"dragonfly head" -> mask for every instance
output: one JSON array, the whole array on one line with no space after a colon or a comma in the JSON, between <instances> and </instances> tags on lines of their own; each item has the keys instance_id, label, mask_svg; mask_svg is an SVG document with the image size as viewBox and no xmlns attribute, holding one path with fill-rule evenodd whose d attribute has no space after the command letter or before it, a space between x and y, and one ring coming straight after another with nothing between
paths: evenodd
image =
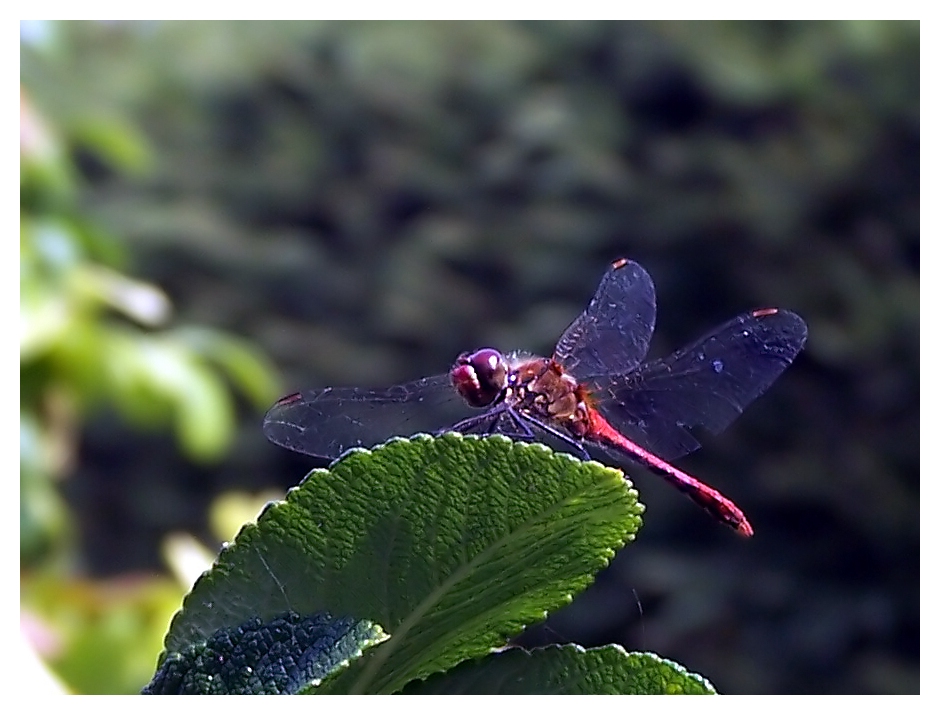
<instances>
[{"instance_id":1,"label":"dragonfly head","mask_svg":"<svg viewBox=\"0 0 940 715\"><path fill-rule=\"evenodd\" d=\"M506 389L509 369L508 363L503 354L493 348L484 348L473 352L460 355L450 373L453 386L470 406L483 408L491 404L504 394Z\"/></svg>"}]
</instances>

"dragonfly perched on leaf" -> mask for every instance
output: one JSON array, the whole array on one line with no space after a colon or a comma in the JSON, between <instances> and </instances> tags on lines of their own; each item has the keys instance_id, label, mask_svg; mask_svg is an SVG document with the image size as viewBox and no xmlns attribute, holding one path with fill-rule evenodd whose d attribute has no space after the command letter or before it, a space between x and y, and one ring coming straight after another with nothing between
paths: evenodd
<instances>
[{"instance_id":1,"label":"dragonfly perched on leaf","mask_svg":"<svg viewBox=\"0 0 940 715\"><path fill-rule=\"evenodd\" d=\"M560 444L584 458L590 458L589 448L597 448L621 464L624 459L636 461L658 474L714 516L745 536L754 532L743 512L729 498L669 463L701 447L691 429L721 432L791 364L807 340L807 325L796 313L772 307L745 312L667 357L645 362L655 322L655 289L649 275L638 263L622 258L610 265L588 307L562 334L551 357L502 352L488 347L459 355L450 372L379 390L350 387L317 389L291 394L279 400L264 417L263 430L269 441L294 451L326 459L335 458L351 447L372 446L394 436L453 431L469 434L502 434L515 439Z\"/></svg>"}]
</instances>

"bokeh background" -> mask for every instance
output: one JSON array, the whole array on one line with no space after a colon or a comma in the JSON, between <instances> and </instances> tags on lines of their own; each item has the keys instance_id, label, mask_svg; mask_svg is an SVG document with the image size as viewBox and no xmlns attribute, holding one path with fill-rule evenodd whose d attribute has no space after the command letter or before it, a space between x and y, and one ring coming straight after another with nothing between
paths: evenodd
<instances>
[{"instance_id":1,"label":"bokeh background","mask_svg":"<svg viewBox=\"0 0 940 715\"><path fill-rule=\"evenodd\" d=\"M457 352L485 345L544 353L586 304L609 261L624 255L643 263L657 284L659 313L652 354L665 354L744 309L775 304L798 311L810 325L808 346L790 370L728 430L679 465L725 492L747 512L757 535L741 540L649 473L630 469L648 510L639 538L574 603L519 638L527 646L557 641L652 650L703 674L725 693L919 693L919 24L915 22L484 22L80 23L21 25L21 612L24 635L69 690L134 693L150 678L169 617L191 582L181 563L204 547L210 555L262 502L299 481L312 463L266 443L258 427L266 405L287 390L339 384L381 386L446 371Z\"/></svg>"}]
</instances>

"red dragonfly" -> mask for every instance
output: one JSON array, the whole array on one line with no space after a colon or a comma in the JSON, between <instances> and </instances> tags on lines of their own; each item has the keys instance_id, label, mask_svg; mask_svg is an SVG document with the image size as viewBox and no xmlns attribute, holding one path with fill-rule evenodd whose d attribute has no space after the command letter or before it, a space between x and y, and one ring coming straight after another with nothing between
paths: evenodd
<instances>
[{"instance_id":1,"label":"red dragonfly","mask_svg":"<svg viewBox=\"0 0 940 715\"><path fill-rule=\"evenodd\" d=\"M291 394L278 401L264 417L263 431L270 441L294 451L331 460L352 447L371 446L397 435L454 431L469 434L500 433L515 439L548 442L590 459L588 448L597 448L620 462L625 458L638 462L664 478L715 517L746 537L754 533L742 510L722 494L669 463L701 447L691 431L692 427L720 433L791 364L808 337L805 321L790 311L767 307L742 314L667 357L643 363L653 331L655 316L655 290L650 276L639 264L622 258L608 269L587 309L565 330L550 358L484 348L460 355L450 372L385 389L327 388Z\"/></svg>"}]
</instances>

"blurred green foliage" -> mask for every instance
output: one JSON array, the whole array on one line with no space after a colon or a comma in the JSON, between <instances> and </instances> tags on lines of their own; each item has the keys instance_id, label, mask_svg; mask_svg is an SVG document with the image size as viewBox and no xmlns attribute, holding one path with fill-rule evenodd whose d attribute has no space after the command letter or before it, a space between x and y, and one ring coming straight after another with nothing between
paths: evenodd
<instances>
[{"instance_id":1,"label":"blurred green foliage","mask_svg":"<svg viewBox=\"0 0 940 715\"><path fill-rule=\"evenodd\" d=\"M757 533L747 548L732 542L669 490L637 475L648 517L643 540L567 612L558 614L541 635L560 632L584 643L619 640L634 648L640 626L624 622L624 594L635 588L655 649L708 674L728 692L913 692L919 687L919 295L920 53L919 22L853 22L65 23L35 26L21 56L22 82L43 112L64 127L129 127L110 153L87 145L115 132L87 130L69 145L70 173L82 176L75 212L120 238L134 275L167 291L182 323L209 325L265 346L294 388L342 384L383 385L445 371L456 353L481 346L546 351L587 302L607 262L623 254L642 262L657 283L660 311L653 352L660 355L746 308L775 304L798 311L810 324L807 348L790 372L730 430L682 464L743 506ZM310 465L263 445L256 412L238 423L237 459L220 473L185 465L160 443L115 433L113 420L84 421L88 453L76 464L75 501L90 570L111 573L150 561L156 533L202 523L205 504L224 487L286 486ZM154 414L181 414L173 389L149 386L136 393L164 395ZM23 451L40 438L26 430Z\"/></svg>"},{"instance_id":2,"label":"blurred green foliage","mask_svg":"<svg viewBox=\"0 0 940 715\"><path fill-rule=\"evenodd\" d=\"M171 578L147 576L102 581L67 577L60 572L21 574L21 606L24 631L47 664L70 691L83 694L136 694L152 675L168 624L187 588Z\"/></svg>"},{"instance_id":3,"label":"blurred green foliage","mask_svg":"<svg viewBox=\"0 0 940 715\"><path fill-rule=\"evenodd\" d=\"M173 426L182 449L194 460L217 460L233 439L234 408L229 385L241 390L261 409L278 392L272 371L252 346L218 331L195 326L161 330L170 321L170 301L158 288L125 276L114 267L121 253L117 241L80 213L75 173L55 136L24 96L22 108L20 285L21 289L21 475L26 493L44 494L42 486L66 475L75 455L75 438L81 419L103 403L113 405L133 424L157 429ZM85 126L72 141L123 165L148 154L132 134L121 134L118 126L107 125L94 132ZM59 518L44 526L40 514L56 510L26 500L23 505L25 532L20 536L28 564L41 557ZM87 143L88 138L101 137L100 143ZM36 500L52 501L47 492Z\"/></svg>"},{"instance_id":4,"label":"blurred green foliage","mask_svg":"<svg viewBox=\"0 0 940 715\"><path fill-rule=\"evenodd\" d=\"M75 548L74 523L58 488L71 474L78 458L81 424L103 406L111 406L137 428L174 429L182 452L195 461L219 460L234 437L235 405L231 391L238 388L261 409L277 392L273 370L254 347L220 331L197 326L169 328L170 302L160 289L122 274L122 244L87 216L80 205L81 180L65 147L71 142L112 162L116 169L146 170L149 152L141 137L118 122L84 122L65 138L39 114L26 93L21 99L20 381L20 528L21 602L33 619L45 620L58 644L50 660L65 683L81 692L136 692L149 675L166 621L182 594L181 587L164 579L139 584L132 590L113 585L107 598L95 599L106 586L77 577L76 566L83 558Z\"/></svg>"}]
</instances>

